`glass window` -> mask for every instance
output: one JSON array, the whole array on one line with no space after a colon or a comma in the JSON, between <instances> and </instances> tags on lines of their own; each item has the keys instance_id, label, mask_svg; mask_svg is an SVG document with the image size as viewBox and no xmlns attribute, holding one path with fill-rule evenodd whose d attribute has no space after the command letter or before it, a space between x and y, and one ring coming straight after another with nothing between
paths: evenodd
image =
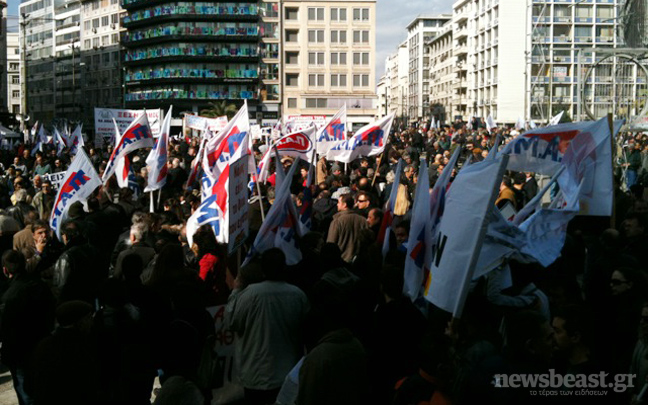
<instances>
[{"instance_id":1,"label":"glass window","mask_svg":"<svg viewBox=\"0 0 648 405\"><path fill-rule=\"evenodd\" d=\"M298 35L299 31L295 30L287 30L286 33L286 42L298 42Z\"/></svg>"},{"instance_id":2,"label":"glass window","mask_svg":"<svg viewBox=\"0 0 648 405\"><path fill-rule=\"evenodd\" d=\"M298 18L298 8L287 8L285 9L286 15L286 20L297 20Z\"/></svg>"},{"instance_id":3,"label":"glass window","mask_svg":"<svg viewBox=\"0 0 648 405\"><path fill-rule=\"evenodd\" d=\"M299 62L299 52L286 52L286 63L289 64L298 64Z\"/></svg>"},{"instance_id":4,"label":"glass window","mask_svg":"<svg viewBox=\"0 0 648 405\"><path fill-rule=\"evenodd\" d=\"M297 99L295 98L288 98L288 108L297 108Z\"/></svg>"},{"instance_id":5,"label":"glass window","mask_svg":"<svg viewBox=\"0 0 648 405\"><path fill-rule=\"evenodd\" d=\"M299 85L299 74L286 74L286 86L294 87Z\"/></svg>"},{"instance_id":6,"label":"glass window","mask_svg":"<svg viewBox=\"0 0 648 405\"><path fill-rule=\"evenodd\" d=\"M324 8L322 7L309 7L308 10L308 20L311 21L323 21L324 19Z\"/></svg>"}]
</instances>

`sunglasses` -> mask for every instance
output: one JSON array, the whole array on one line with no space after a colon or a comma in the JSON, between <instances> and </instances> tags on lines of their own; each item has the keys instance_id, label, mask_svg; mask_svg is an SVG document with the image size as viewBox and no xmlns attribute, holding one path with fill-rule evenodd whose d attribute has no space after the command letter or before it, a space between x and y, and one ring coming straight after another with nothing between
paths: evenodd
<instances>
[{"instance_id":1,"label":"sunglasses","mask_svg":"<svg viewBox=\"0 0 648 405\"><path fill-rule=\"evenodd\" d=\"M368 200L359 200L356 202L361 203L368 202Z\"/></svg>"}]
</instances>

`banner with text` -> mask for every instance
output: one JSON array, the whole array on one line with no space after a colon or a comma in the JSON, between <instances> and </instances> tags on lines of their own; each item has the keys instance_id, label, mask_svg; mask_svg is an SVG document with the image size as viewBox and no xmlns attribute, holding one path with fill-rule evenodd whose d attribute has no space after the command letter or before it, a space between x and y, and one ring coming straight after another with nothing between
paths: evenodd
<instances>
[{"instance_id":1,"label":"banner with text","mask_svg":"<svg viewBox=\"0 0 648 405\"><path fill-rule=\"evenodd\" d=\"M144 113L144 110L111 109L109 108L95 108L95 136L100 136L108 139L114 135L115 129L113 122L114 117L121 134L127 129L133 121ZM162 109L146 110L151 131L154 137L159 136L161 122L163 118L163 113Z\"/></svg>"}]
</instances>

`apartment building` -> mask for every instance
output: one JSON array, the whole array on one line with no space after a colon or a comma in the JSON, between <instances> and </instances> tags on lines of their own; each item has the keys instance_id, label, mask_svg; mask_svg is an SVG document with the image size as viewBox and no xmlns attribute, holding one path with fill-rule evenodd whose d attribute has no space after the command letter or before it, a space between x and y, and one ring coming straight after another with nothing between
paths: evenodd
<instances>
[{"instance_id":1,"label":"apartment building","mask_svg":"<svg viewBox=\"0 0 648 405\"><path fill-rule=\"evenodd\" d=\"M9 113L16 114L21 113L21 100L20 77L20 51L18 33L16 32L9 32L7 35L7 48L6 52L7 64L7 108Z\"/></svg>"},{"instance_id":2,"label":"apartment building","mask_svg":"<svg viewBox=\"0 0 648 405\"><path fill-rule=\"evenodd\" d=\"M286 0L283 4L283 38L282 42L283 72L282 115L287 116L305 115L310 116L332 115L346 103L348 120L353 131L376 117L375 58L376 0L321 1L315 0L306 1Z\"/></svg>"},{"instance_id":3,"label":"apartment building","mask_svg":"<svg viewBox=\"0 0 648 405\"><path fill-rule=\"evenodd\" d=\"M434 117L435 122L447 123L452 122L455 116L462 115L460 108L460 104L453 104L455 101L454 95L457 90L455 83L458 82L458 73L456 67L456 58L453 53L454 49L453 36L453 26L452 21L448 21L437 34L425 45L429 48L427 52L428 58L428 65L423 68L429 71L429 107L430 115Z\"/></svg>"},{"instance_id":4,"label":"apartment building","mask_svg":"<svg viewBox=\"0 0 648 405\"><path fill-rule=\"evenodd\" d=\"M8 68L7 63L7 8L7 4L5 0L0 0L0 110L5 113L9 112L8 95L8 89L7 72Z\"/></svg>"},{"instance_id":5,"label":"apartment building","mask_svg":"<svg viewBox=\"0 0 648 405\"><path fill-rule=\"evenodd\" d=\"M453 18L451 14L442 14L440 15L418 15L407 27L407 42L409 69L408 76L408 115L410 121L418 120L429 116L430 112L430 101L429 97L430 91L429 66L429 49L426 45L439 33L444 25Z\"/></svg>"},{"instance_id":6,"label":"apartment building","mask_svg":"<svg viewBox=\"0 0 648 405\"><path fill-rule=\"evenodd\" d=\"M81 90L79 96L85 107L82 110L84 129L93 130L94 124L94 107L123 108L123 89L122 84L125 78L122 70L121 35L125 30L122 26L122 18L125 14L118 0L83 0L81 10L80 62L75 66L77 85L81 84Z\"/></svg>"}]
</instances>

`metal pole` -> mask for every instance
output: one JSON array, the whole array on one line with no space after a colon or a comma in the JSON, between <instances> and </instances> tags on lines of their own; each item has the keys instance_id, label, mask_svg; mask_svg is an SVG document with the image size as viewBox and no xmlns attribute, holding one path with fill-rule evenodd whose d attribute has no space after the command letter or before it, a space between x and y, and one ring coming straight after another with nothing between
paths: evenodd
<instances>
[{"instance_id":1,"label":"metal pole","mask_svg":"<svg viewBox=\"0 0 648 405\"><path fill-rule=\"evenodd\" d=\"M23 130L26 128L25 118L27 115L27 63L26 32L26 26L30 23L24 20L29 16L23 13L21 16L22 20L20 23L22 34L21 66L22 73L20 78L21 96L21 126Z\"/></svg>"}]
</instances>

